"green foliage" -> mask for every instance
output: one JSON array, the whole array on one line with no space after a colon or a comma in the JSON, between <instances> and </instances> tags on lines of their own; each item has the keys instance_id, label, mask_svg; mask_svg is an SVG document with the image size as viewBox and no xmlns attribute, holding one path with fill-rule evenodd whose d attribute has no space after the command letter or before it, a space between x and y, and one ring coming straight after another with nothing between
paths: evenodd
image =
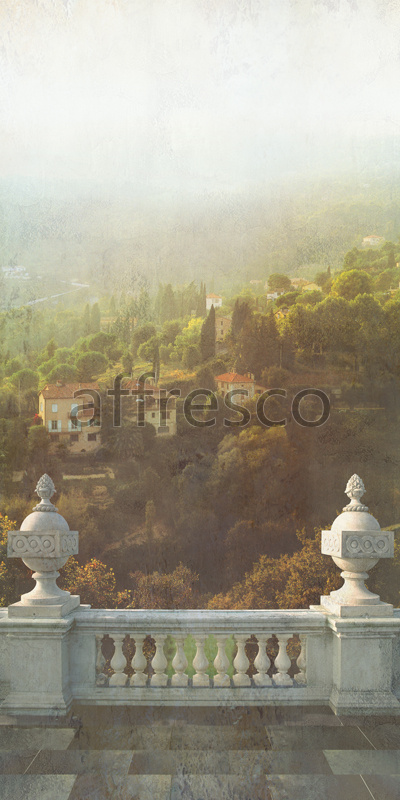
<instances>
[{"instance_id":1,"label":"green foliage","mask_svg":"<svg viewBox=\"0 0 400 800\"><path fill-rule=\"evenodd\" d=\"M176 338L182 329L182 323L178 320L171 320L164 323L161 334L161 340L163 345L174 344Z\"/></svg>"},{"instance_id":2,"label":"green foliage","mask_svg":"<svg viewBox=\"0 0 400 800\"><path fill-rule=\"evenodd\" d=\"M209 313L202 326L200 336L200 353L202 362L209 360L215 356L215 309L212 305Z\"/></svg>"},{"instance_id":3,"label":"green foliage","mask_svg":"<svg viewBox=\"0 0 400 800\"><path fill-rule=\"evenodd\" d=\"M288 306L289 307L293 305L297 300L300 296L301 292L297 290L295 291L291 291L286 293L282 295L276 299L275 304L276 308Z\"/></svg>"},{"instance_id":4,"label":"green foliage","mask_svg":"<svg viewBox=\"0 0 400 800\"><path fill-rule=\"evenodd\" d=\"M332 295L342 297L347 300L355 299L356 296L360 294L369 294L372 290L372 284L370 276L366 272L354 269L352 269L341 273L333 280L331 291Z\"/></svg>"},{"instance_id":5,"label":"green foliage","mask_svg":"<svg viewBox=\"0 0 400 800\"><path fill-rule=\"evenodd\" d=\"M61 363L51 369L47 376L47 382L51 383L55 383L57 381L61 381L65 383L75 381L77 376L77 371L75 367L70 364L65 363Z\"/></svg>"},{"instance_id":6,"label":"green foliage","mask_svg":"<svg viewBox=\"0 0 400 800\"><path fill-rule=\"evenodd\" d=\"M89 381L94 379L106 369L108 365L108 360L103 353L92 351L88 351L79 357L76 362L77 378L82 381Z\"/></svg>"},{"instance_id":7,"label":"green foliage","mask_svg":"<svg viewBox=\"0 0 400 800\"><path fill-rule=\"evenodd\" d=\"M186 345L183 351L182 360L183 366L190 371L194 369L196 365L200 364L201 356L200 349L196 345L190 344Z\"/></svg>"},{"instance_id":8,"label":"green foliage","mask_svg":"<svg viewBox=\"0 0 400 800\"><path fill-rule=\"evenodd\" d=\"M308 305L315 305L323 300L323 295L322 291L316 290L311 290L313 291L304 292L300 294L296 300L297 304Z\"/></svg>"},{"instance_id":9,"label":"green foliage","mask_svg":"<svg viewBox=\"0 0 400 800\"><path fill-rule=\"evenodd\" d=\"M15 389L22 392L26 392L30 389L37 389L38 385L39 377L37 372L31 369L26 368L18 371L10 376L10 382Z\"/></svg>"},{"instance_id":10,"label":"green foliage","mask_svg":"<svg viewBox=\"0 0 400 800\"><path fill-rule=\"evenodd\" d=\"M236 368L239 373L243 373L249 371L254 374L257 379L260 378L262 370L278 363L279 355L279 335L274 315L271 311L268 315L255 314L244 323L240 338L237 342L235 349L236 355Z\"/></svg>"},{"instance_id":11,"label":"green foliage","mask_svg":"<svg viewBox=\"0 0 400 800\"><path fill-rule=\"evenodd\" d=\"M155 337L157 333L154 325L150 323L146 323L135 328L132 337L132 351L134 358L138 353L140 345Z\"/></svg>"},{"instance_id":12,"label":"green foliage","mask_svg":"<svg viewBox=\"0 0 400 800\"><path fill-rule=\"evenodd\" d=\"M100 331L100 324L101 318L99 305L96 301L91 308L90 313L90 332L95 334Z\"/></svg>"},{"instance_id":13,"label":"green foliage","mask_svg":"<svg viewBox=\"0 0 400 800\"><path fill-rule=\"evenodd\" d=\"M6 362L5 369L5 375L8 377L15 373L19 372L23 367L21 360L18 358L13 358Z\"/></svg>"},{"instance_id":14,"label":"green foliage","mask_svg":"<svg viewBox=\"0 0 400 800\"><path fill-rule=\"evenodd\" d=\"M159 341L158 336L152 336L151 338L140 345L137 352L138 357L143 360L150 362L154 362L159 345Z\"/></svg>"},{"instance_id":15,"label":"green foliage","mask_svg":"<svg viewBox=\"0 0 400 800\"><path fill-rule=\"evenodd\" d=\"M290 278L286 275L279 273L272 273L268 279L268 287L270 292L281 291L290 291L291 285Z\"/></svg>"},{"instance_id":16,"label":"green foliage","mask_svg":"<svg viewBox=\"0 0 400 800\"><path fill-rule=\"evenodd\" d=\"M7 532L16 528L16 523L12 521L6 516L0 514L0 607L5 607L19 600L21 589L27 582L29 577L29 571L20 559L7 559Z\"/></svg>"}]
</instances>

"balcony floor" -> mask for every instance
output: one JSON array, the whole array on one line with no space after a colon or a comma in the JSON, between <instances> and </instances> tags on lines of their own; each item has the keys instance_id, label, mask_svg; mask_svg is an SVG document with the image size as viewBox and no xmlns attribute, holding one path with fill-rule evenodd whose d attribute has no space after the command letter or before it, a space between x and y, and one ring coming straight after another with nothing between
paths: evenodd
<instances>
[{"instance_id":1,"label":"balcony floor","mask_svg":"<svg viewBox=\"0 0 400 800\"><path fill-rule=\"evenodd\" d=\"M327 708L310 707L292 708L176 708L88 707L78 706L66 722L0 716L0 800L338 800L400 800L400 717L337 717Z\"/></svg>"}]
</instances>

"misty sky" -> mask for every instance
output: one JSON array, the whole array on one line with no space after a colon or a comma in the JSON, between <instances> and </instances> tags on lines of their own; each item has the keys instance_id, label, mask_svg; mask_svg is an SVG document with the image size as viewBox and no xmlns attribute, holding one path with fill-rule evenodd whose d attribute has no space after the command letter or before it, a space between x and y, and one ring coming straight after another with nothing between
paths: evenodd
<instances>
[{"instance_id":1,"label":"misty sky","mask_svg":"<svg viewBox=\"0 0 400 800\"><path fill-rule=\"evenodd\" d=\"M120 182L191 192L210 184L236 190L249 183L261 183L286 171L311 168L329 152L349 164L366 140L381 136L392 143L400 130L400 2L391 0L0 0L0 134L1 176Z\"/></svg>"}]
</instances>

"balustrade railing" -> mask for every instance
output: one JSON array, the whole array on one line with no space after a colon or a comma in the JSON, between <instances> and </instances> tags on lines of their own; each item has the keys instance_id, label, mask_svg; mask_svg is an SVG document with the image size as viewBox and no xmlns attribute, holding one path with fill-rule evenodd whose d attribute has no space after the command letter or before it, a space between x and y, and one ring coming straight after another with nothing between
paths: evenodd
<instances>
[{"instance_id":1,"label":"balustrade railing","mask_svg":"<svg viewBox=\"0 0 400 800\"><path fill-rule=\"evenodd\" d=\"M112 695L113 703L123 689L123 702L149 701L161 703L169 699L186 697L188 702L219 702L219 697L236 704L239 693L249 701L257 701L266 694L294 692L298 701L304 699L304 692L321 699L329 683L323 668L315 670L318 658L324 658L329 647L329 634L324 617L311 611L146 611L142 610L104 611L86 609L75 613L74 646L74 696L83 699L89 696L106 703ZM82 679L89 658L92 668L83 686ZM307 649L311 652L315 664L308 670Z\"/></svg>"},{"instance_id":2,"label":"balustrade railing","mask_svg":"<svg viewBox=\"0 0 400 800\"><path fill-rule=\"evenodd\" d=\"M73 703L159 705L197 705L328 704L338 713L400 711L400 613L365 587L368 570L381 558L394 557L394 531L383 531L361 500L365 488L359 477L354 474L345 489L350 501L328 531L322 532L322 552L333 559L342 571L344 585L307 610L210 611L206 610L97 610L81 604L79 596L73 596L57 587L58 570L78 548L78 532L72 531L51 502L54 486L47 474L38 481L37 492L42 500L21 524L21 529L8 534L8 557L21 559L34 572L35 588L6 609L0 609L0 691L3 695L2 712L18 714L67 714Z\"/></svg>"}]
</instances>

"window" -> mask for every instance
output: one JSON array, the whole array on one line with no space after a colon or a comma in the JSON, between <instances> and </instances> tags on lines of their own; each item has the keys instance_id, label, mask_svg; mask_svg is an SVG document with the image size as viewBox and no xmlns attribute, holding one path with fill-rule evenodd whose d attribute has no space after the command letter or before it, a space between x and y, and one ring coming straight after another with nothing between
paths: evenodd
<instances>
[{"instance_id":1,"label":"window","mask_svg":"<svg viewBox=\"0 0 400 800\"><path fill-rule=\"evenodd\" d=\"M51 423L51 430L54 431L58 431L58 421L56 420L52 420Z\"/></svg>"},{"instance_id":2,"label":"window","mask_svg":"<svg viewBox=\"0 0 400 800\"><path fill-rule=\"evenodd\" d=\"M43 402L41 402L40 405L40 411L43 412Z\"/></svg>"},{"instance_id":3,"label":"window","mask_svg":"<svg viewBox=\"0 0 400 800\"><path fill-rule=\"evenodd\" d=\"M96 441L97 437L97 434L95 433L88 433L87 441Z\"/></svg>"},{"instance_id":4,"label":"window","mask_svg":"<svg viewBox=\"0 0 400 800\"><path fill-rule=\"evenodd\" d=\"M151 418L155 418L155 412L152 412L151 416L153 417Z\"/></svg>"},{"instance_id":5,"label":"window","mask_svg":"<svg viewBox=\"0 0 400 800\"><path fill-rule=\"evenodd\" d=\"M58 411L58 405L57 403L53 403L52 406L52 411L53 413L57 413Z\"/></svg>"},{"instance_id":6,"label":"window","mask_svg":"<svg viewBox=\"0 0 400 800\"><path fill-rule=\"evenodd\" d=\"M80 441L79 440L79 435L76 433L72 434L70 434L70 441L71 443Z\"/></svg>"}]
</instances>

